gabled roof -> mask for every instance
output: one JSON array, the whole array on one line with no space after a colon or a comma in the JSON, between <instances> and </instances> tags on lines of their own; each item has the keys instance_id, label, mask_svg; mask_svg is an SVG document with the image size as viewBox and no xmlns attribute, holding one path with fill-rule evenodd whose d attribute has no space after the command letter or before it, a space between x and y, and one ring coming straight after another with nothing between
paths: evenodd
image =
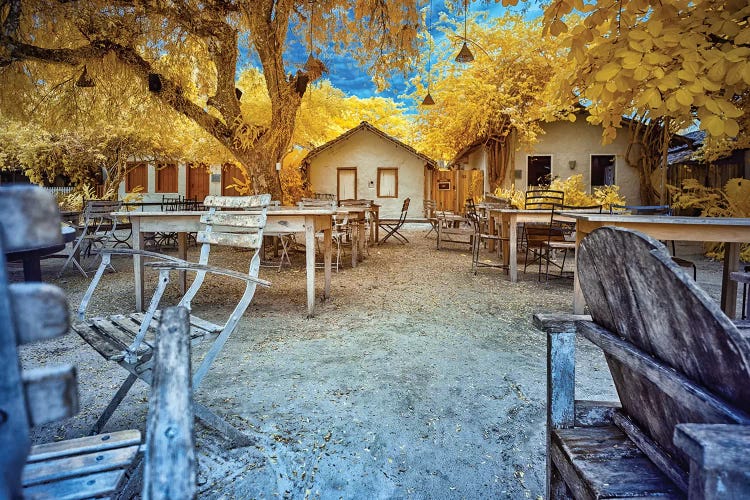
<instances>
[{"instance_id":1,"label":"gabled roof","mask_svg":"<svg viewBox=\"0 0 750 500\"><path fill-rule=\"evenodd\" d=\"M338 143L344 141L356 133L362 130L367 130L400 147L423 160L432 168L436 168L436 161L417 151L410 146L400 141L394 137L384 132L363 120L359 125L351 129L332 140L310 151L302 162L303 169L309 165L311 159Z\"/></svg>"},{"instance_id":2,"label":"gabled roof","mask_svg":"<svg viewBox=\"0 0 750 500\"><path fill-rule=\"evenodd\" d=\"M480 137L462 149L448 162L447 167L452 168L466 156L480 147L488 144L491 142L504 142L505 137L495 135L488 137Z\"/></svg>"}]
</instances>

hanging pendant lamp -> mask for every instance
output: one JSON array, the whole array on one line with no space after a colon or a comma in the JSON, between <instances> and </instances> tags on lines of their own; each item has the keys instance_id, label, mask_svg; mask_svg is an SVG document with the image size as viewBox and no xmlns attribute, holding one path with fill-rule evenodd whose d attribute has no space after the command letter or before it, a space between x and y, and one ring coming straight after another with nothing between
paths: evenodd
<instances>
[{"instance_id":1,"label":"hanging pendant lamp","mask_svg":"<svg viewBox=\"0 0 750 500\"><path fill-rule=\"evenodd\" d=\"M435 102L430 93L431 73L431 61L432 41L430 33L431 31L431 23L432 5L432 1L430 1L429 11L428 15L427 32L428 41L429 45L428 53L427 74L427 94L420 105L427 106L434 105Z\"/></svg>"},{"instance_id":2,"label":"hanging pendant lamp","mask_svg":"<svg viewBox=\"0 0 750 500\"><path fill-rule=\"evenodd\" d=\"M76 82L75 86L83 88L90 88L95 87L95 83L88 74L86 65L85 64L80 76Z\"/></svg>"},{"instance_id":3,"label":"hanging pendant lamp","mask_svg":"<svg viewBox=\"0 0 750 500\"><path fill-rule=\"evenodd\" d=\"M467 22L468 0L464 0L464 42L455 60L456 62L463 63L469 63L473 61L474 57L468 45L467 40Z\"/></svg>"},{"instance_id":4,"label":"hanging pendant lamp","mask_svg":"<svg viewBox=\"0 0 750 500\"><path fill-rule=\"evenodd\" d=\"M314 0L310 0L310 9L309 32L309 55L305 64L304 68L308 73L317 68L318 63L314 56L313 35L313 27L314 7L315 3Z\"/></svg>"}]
</instances>

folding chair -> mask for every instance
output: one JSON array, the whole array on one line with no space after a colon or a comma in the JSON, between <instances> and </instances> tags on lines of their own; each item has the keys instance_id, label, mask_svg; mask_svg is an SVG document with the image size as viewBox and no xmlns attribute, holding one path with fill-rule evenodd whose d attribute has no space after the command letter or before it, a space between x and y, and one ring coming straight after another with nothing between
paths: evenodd
<instances>
[{"instance_id":1,"label":"folding chair","mask_svg":"<svg viewBox=\"0 0 750 500\"><path fill-rule=\"evenodd\" d=\"M134 471L143 451L141 433L137 430L127 430L31 446L30 427L62 420L78 413L77 370L71 365L21 371L17 345L56 338L68 333L69 321L68 305L65 295L58 287L42 283L9 284L2 255L16 248L38 248L62 242L56 202L50 193L34 186L16 186L11 188L0 186L0 379L2 383L0 400L0 498L64 498L72 500L113 495L124 488L135 491L140 476ZM193 498L195 487L195 468L189 368L190 362L185 335L189 326L187 310L175 308L165 311L155 366L155 395L149 403L144 490L144 497L158 498L167 488L174 498ZM43 307L44 315L37 314Z\"/></svg>"},{"instance_id":2,"label":"folding chair","mask_svg":"<svg viewBox=\"0 0 750 500\"><path fill-rule=\"evenodd\" d=\"M430 228L425 235L425 237L429 236L433 232L437 232L438 226L438 220L436 214L437 204L435 200L424 200L423 204L424 208L424 215L427 219L430 224Z\"/></svg>"},{"instance_id":3,"label":"folding chair","mask_svg":"<svg viewBox=\"0 0 750 500\"><path fill-rule=\"evenodd\" d=\"M77 259L82 259L100 251L105 248L108 242L114 239L114 232L116 231L118 222L116 217L111 214L120 210L122 201L96 200L88 200L86 204L83 216L84 221L79 235L74 241L70 252L65 262L56 276L60 277L68 265L72 262L84 277L88 276L83 267Z\"/></svg>"},{"instance_id":4,"label":"folding chair","mask_svg":"<svg viewBox=\"0 0 750 500\"><path fill-rule=\"evenodd\" d=\"M403 203L401 213L399 219L393 222L386 219L379 220L379 227L383 228L388 233L378 242L378 246L384 243L392 236L402 244L408 243L408 239L399 232L405 222L410 202L410 198L406 198Z\"/></svg>"},{"instance_id":5,"label":"folding chair","mask_svg":"<svg viewBox=\"0 0 750 500\"><path fill-rule=\"evenodd\" d=\"M117 362L130 373L95 425L94 431L99 433L137 379L151 383L152 351L155 322L160 316L158 305L169 281L170 271L188 271L196 273L195 279L178 304L190 309L192 301L200 289L208 273L245 281L245 291L226 322L220 325L192 316L190 333L192 341L198 342L207 338L214 341L193 376L193 387L197 389L224 345L251 303L257 285L270 286L269 282L258 278L263 231L270 194L244 197L208 196L203 204L210 210L200 217L205 228L197 234L197 241L202 244L199 262L193 263L165 255L147 251L126 249L107 249L102 252L102 261L78 308L78 321L72 328L106 360ZM85 314L92 296L112 255L137 255L156 260L145 265L160 271L157 286L147 312L85 319ZM209 266L209 254L213 244L254 249L247 274ZM195 413L202 421L225 435L237 445L250 444L250 439L200 403L194 403ZM221 208L244 210L244 212L216 211Z\"/></svg>"},{"instance_id":6,"label":"folding chair","mask_svg":"<svg viewBox=\"0 0 750 500\"><path fill-rule=\"evenodd\" d=\"M545 282L549 284L550 269L550 265L558 268L560 272L559 277L564 277L565 268L565 264L568 252L575 252L576 245L575 238L576 222L564 216L561 212L566 211L574 211L596 213L601 213L603 205L576 206L556 205L552 208L551 217L546 244L543 250L543 257L546 262L545 277ZM553 258L553 253L563 253L563 258L561 263L557 263ZM570 277L573 277L572 271Z\"/></svg>"}]
</instances>

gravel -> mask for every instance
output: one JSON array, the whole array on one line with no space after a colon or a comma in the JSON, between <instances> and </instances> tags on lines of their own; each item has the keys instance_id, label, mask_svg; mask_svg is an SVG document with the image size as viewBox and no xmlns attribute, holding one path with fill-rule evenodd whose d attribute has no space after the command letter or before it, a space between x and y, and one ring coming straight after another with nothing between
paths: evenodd
<instances>
[{"instance_id":1,"label":"gravel","mask_svg":"<svg viewBox=\"0 0 750 500\"><path fill-rule=\"evenodd\" d=\"M256 446L230 449L226 440L197 423L200 498L541 498L544 493L545 459L545 337L530 325L533 312L570 312L572 305L572 283L568 279L538 284L536 274L520 274L521 282L512 285L500 269L480 269L476 276L470 272L470 248L456 244L437 252L433 234L426 238L424 226L413 225L403 233L411 240L406 246L391 242L370 248L367 260L352 270L346 253L344 269L333 275L330 300L317 304L316 317L306 320L304 253L292 253L292 268L263 268L260 275L273 283L271 289L259 289L252 305L194 397L257 440ZM72 419L35 429L35 443L85 436L126 374L115 363L106 363L74 333L56 341L22 348L22 365L76 363L82 411ZM577 374L577 398L617 399L608 371L598 348L579 340ZM90 307L97 313L128 312L133 308L132 269L127 260L118 260ZM225 319L243 289L236 283L210 278L193 304L193 313L213 321ZM148 388L139 381L104 429L145 428ZM45 276L68 292L71 308L76 308L89 281L69 269L61 280L52 279L60 262L44 261ZM722 265L691 255L698 263L699 284L718 300ZM233 248L215 252L217 264L241 269L250 254ZM174 302L179 298L175 285L171 285L165 300ZM317 275L318 297L322 292L322 272ZM205 350L199 346L194 353L194 363ZM197 249L192 248L189 257L197 259ZM679 249L695 253L697 246Z\"/></svg>"}]
</instances>

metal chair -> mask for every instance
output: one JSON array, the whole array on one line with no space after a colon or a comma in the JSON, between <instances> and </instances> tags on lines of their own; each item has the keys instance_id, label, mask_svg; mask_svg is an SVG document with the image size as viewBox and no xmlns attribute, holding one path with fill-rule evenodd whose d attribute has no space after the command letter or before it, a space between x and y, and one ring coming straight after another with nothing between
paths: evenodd
<instances>
[{"instance_id":1,"label":"metal chair","mask_svg":"<svg viewBox=\"0 0 750 500\"><path fill-rule=\"evenodd\" d=\"M544 247L543 257L546 262L545 277L545 283L549 283L550 269L550 265L557 267L560 271L559 278L564 276L566 259L569 251L574 252L576 247L575 236L576 222L564 216L561 212L566 211L572 211L602 213L602 205L576 206L557 205L552 208L550 223L548 229L548 234L546 243ZM557 254L563 253L562 263L557 263L553 257L553 253Z\"/></svg>"},{"instance_id":2,"label":"metal chair","mask_svg":"<svg viewBox=\"0 0 750 500\"><path fill-rule=\"evenodd\" d=\"M88 200L86 204L83 216L83 225L80 229L80 233L74 241L70 252L65 262L56 276L60 277L68 265L72 262L79 271L87 278L87 273L78 260L88 257L103 250L109 241L114 239L113 234L117 229L118 219L111 214L120 210L123 202L106 200Z\"/></svg>"},{"instance_id":3,"label":"metal chair","mask_svg":"<svg viewBox=\"0 0 750 500\"><path fill-rule=\"evenodd\" d=\"M386 219L379 221L378 225L388 232L377 244L380 245L386 242L392 236L398 241L403 244L408 243L408 239L399 232L405 222L410 202L410 198L406 198L403 203L401 213L399 219L395 221L390 221Z\"/></svg>"},{"instance_id":4,"label":"metal chair","mask_svg":"<svg viewBox=\"0 0 750 500\"><path fill-rule=\"evenodd\" d=\"M469 212L468 217L472 224L474 231L473 237L471 241L472 245L472 271L475 276L479 267L483 267L496 268L508 270L509 266L502 263L503 262L483 261L480 258L480 252L483 244L488 241L494 241L498 244L504 240L500 234L491 234L485 230L486 225L476 213L472 214Z\"/></svg>"}]
</instances>

